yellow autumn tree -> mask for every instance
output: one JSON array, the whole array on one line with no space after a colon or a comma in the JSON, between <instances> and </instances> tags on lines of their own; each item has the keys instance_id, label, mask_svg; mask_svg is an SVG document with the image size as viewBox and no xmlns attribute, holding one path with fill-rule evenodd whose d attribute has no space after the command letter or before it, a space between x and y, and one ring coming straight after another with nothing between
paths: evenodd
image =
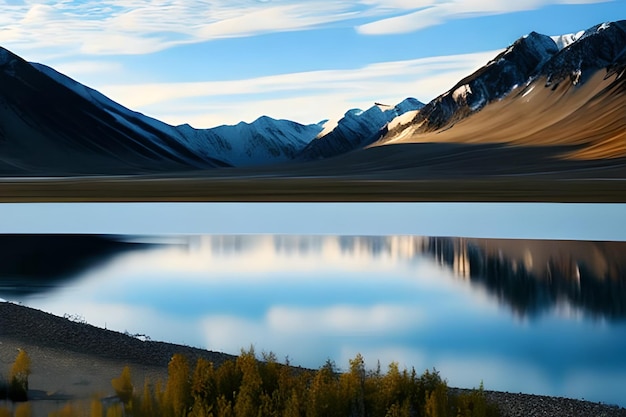
<instances>
[{"instance_id":1,"label":"yellow autumn tree","mask_svg":"<svg viewBox=\"0 0 626 417\"><path fill-rule=\"evenodd\" d=\"M444 417L448 415L448 402L447 385L444 383L440 383L432 392L427 392L426 396L425 413L427 417Z\"/></svg>"},{"instance_id":2,"label":"yellow autumn tree","mask_svg":"<svg viewBox=\"0 0 626 417\"><path fill-rule=\"evenodd\" d=\"M111 383L113 388L115 391L117 396L127 409L130 409L132 398L134 388L132 382L131 372L129 367L125 366L122 371L120 377L112 379Z\"/></svg>"},{"instance_id":3,"label":"yellow autumn tree","mask_svg":"<svg viewBox=\"0 0 626 417\"><path fill-rule=\"evenodd\" d=\"M90 407L90 416L93 417L102 417L104 412L104 408L102 402L98 397L94 396L91 400Z\"/></svg>"},{"instance_id":4,"label":"yellow autumn tree","mask_svg":"<svg viewBox=\"0 0 626 417\"><path fill-rule=\"evenodd\" d=\"M9 390L9 398L14 401L27 401L28 397L28 390L29 386L28 382L28 378L31 372L31 360L26 351L19 349L18 354L11 368L9 378L10 383Z\"/></svg>"},{"instance_id":5,"label":"yellow autumn tree","mask_svg":"<svg viewBox=\"0 0 626 417\"><path fill-rule=\"evenodd\" d=\"M14 416L17 417L31 417L32 415L32 411L30 403L27 402L25 403L18 404L14 412Z\"/></svg>"},{"instance_id":6,"label":"yellow autumn tree","mask_svg":"<svg viewBox=\"0 0 626 417\"><path fill-rule=\"evenodd\" d=\"M155 400L152 391L151 385L149 380L146 376L144 383L143 392L140 401L139 412L141 416L152 417L155 413Z\"/></svg>"},{"instance_id":7,"label":"yellow autumn tree","mask_svg":"<svg viewBox=\"0 0 626 417\"><path fill-rule=\"evenodd\" d=\"M260 403L260 398L262 391L262 379L259 372L258 362L253 347L250 347L249 351L242 350L236 361L236 365L240 369L242 376L242 381L236 396L234 406L235 417L256 417L259 411Z\"/></svg>"},{"instance_id":8,"label":"yellow autumn tree","mask_svg":"<svg viewBox=\"0 0 626 417\"><path fill-rule=\"evenodd\" d=\"M203 358L199 358L194 371L191 384L191 389L193 400L192 416L196 417L207 416L211 414L213 410L214 404L217 398L217 388L215 371L213 363Z\"/></svg>"},{"instance_id":9,"label":"yellow autumn tree","mask_svg":"<svg viewBox=\"0 0 626 417\"><path fill-rule=\"evenodd\" d=\"M179 417L185 417L189 412L192 402L191 390L190 371L189 365L186 356L179 354L174 354L171 359L168 365L168 378L165 390L165 401L169 410L172 411L174 416Z\"/></svg>"},{"instance_id":10,"label":"yellow autumn tree","mask_svg":"<svg viewBox=\"0 0 626 417\"><path fill-rule=\"evenodd\" d=\"M124 412L123 407L118 404L111 405L113 406L108 407L106 413L106 417L122 417L124 416Z\"/></svg>"}]
</instances>

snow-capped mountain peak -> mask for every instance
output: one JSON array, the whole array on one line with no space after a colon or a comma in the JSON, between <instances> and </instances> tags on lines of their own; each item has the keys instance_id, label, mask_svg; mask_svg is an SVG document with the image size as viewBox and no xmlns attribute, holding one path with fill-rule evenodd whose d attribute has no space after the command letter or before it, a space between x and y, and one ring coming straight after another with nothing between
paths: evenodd
<instances>
[{"instance_id":1,"label":"snow-capped mountain peak","mask_svg":"<svg viewBox=\"0 0 626 417\"><path fill-rule=\"evenodd\" d=\"M517 88L526 86L540 77L544 77L549 85L553 86L568 78L572 84L584 83L588 77L596 71L626 61L626 21L599 24L584 31L552 37L533 32L519 39L483 67L459 82L449 90L426 105L416 116L412 123L417 132L426 132L444 128L480 110L490 103L501 100ZM402 122L393 123L394 128L399 129L408 124L403 117Z\"/></svg>"},{"instance_id":2,"label":"snow-capped mountain peak","mask_svg":"<svg viewBox=\"0 0 626 417\"><path fill-rule=\"evenodd\" d=\"M552 39L556 44L559 50L561 50L567 47L582 37L585 31L578 31L580 32L567 34L556 36L551 36Z\"/></svg>"},{"instance_id":3,"label":"snow-capped mountain peak","mask_svg":"<svg viewBox=\"0 0 626 417\"><path fill-rule=\"evenodd\" d=\"M317 135L316 139L309 143L299 155L299 159L322 159L365 147L369 145L380 138L390 122L399 116L408 112L422 108L424 104L413 98L408 98L394 106L378 103L364 111L360 109L349 109L339 121L326 123L323 130Z\"/></svg>"},{"instance_id":4,"label":"snow-capped mountain peak","mask_svg":"<svg viewBox=\"0 0 626 417\"><path fill-rule=\"evenodd\" d=\"M181 125L176 128L183 141L198 154L218 158L234 166L250 166L284 162L291 160L312 140L316 137L324 127L320 124L303 125L299 123L287 120L279 120L266 116L261 116L251 123L241 122L235 125L223 125L208 129L195 129L188 125Z\"/></svg>"}]
</instances>

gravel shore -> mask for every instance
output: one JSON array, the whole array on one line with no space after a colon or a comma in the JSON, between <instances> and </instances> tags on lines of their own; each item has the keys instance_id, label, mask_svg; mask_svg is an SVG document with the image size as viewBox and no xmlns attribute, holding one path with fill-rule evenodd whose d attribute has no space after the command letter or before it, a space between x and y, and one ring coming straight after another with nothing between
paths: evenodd
<instances>
[{"instance_id":1,"label":"gravel shore","mask_svg":"<svg viewBox=\"0 0 626 417\"><path fill-rule=\"evenodd\" d=\"M626 417L626 409L621 407L604 404L559 397L555 397L516 393L512 393L492 391L485 391L485 395L488 401L497 405L499 408L503 417ZM455 392L470 391L463 389L451 389Z\"/></svg>"},{"instance_id":2,"label":"gravel shore","mask_svg":"<svg viewBox=\"0 0 626 417\"><path fill-rule=\"evenodd\" d=\"M40 311L15 304L14 303L0 303L0 337L8 337L43 347L62 349L71 352L91 355L131 363L152 366L167 367L173 353L180 353L186 355L193 363L199 357L203 357L218 365L224 361L233 358L232 355L163 342L147 341L118 332L99 328L85 323L76 322Z\"/></svg>"},{"instance_id":3,"label":"gravel shore","mask_svg":"<svg viewBox=\"0 0 626 417\"><path fill-rule=\"evenodd\" d=\"M179 352L185 355L193 362L201 356L218 364L235 357L227 354L162 342L146 341L114 331L102 329L83 323L78 323L37 310L6 302L0 302L0 375L14 358L18 347L26 349L33 361L33 374L31 378L31 387L39 399L85 398L94 392L110 394L110 380L120 373L122 367L127 364L133 369L135 382L140 387L145 376L154 379L166 377L167 365L172 355ZM498 405L503 417L571 417L626 417L626 409L609 405L563 398L523 394L486 391L488 400ZM461 392L465 390L450 388L454 392Z\"/></svg>"}]
</instances>

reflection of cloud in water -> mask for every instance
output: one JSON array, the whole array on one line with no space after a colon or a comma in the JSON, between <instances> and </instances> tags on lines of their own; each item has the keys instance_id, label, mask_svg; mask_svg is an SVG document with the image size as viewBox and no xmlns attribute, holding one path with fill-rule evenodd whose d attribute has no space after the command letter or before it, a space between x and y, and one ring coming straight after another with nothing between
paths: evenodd
<instances>
[{"instance_id":1,"label":"reflection of cloud in water","mask_svg":"<svg viewBox=\"0 0 626 417\"><path fill-rule=\"evenodd\" d=\"M294 334L316 332L322 336L326 333L331 334L349 335L356 334L385 334L405 331L407 327L414 327L422 322L424 314L418 306L380 305L361 307L342 305L336 305L323 308L311 309L277 306L272 307L266 317L268 325L273 329Z\"/></svg>"},{"instance_id":2,"label":"reflection of cloud in water","mask_svg":"<svg viewBox=\"0 0 626 417\"><path fill-rule=\"evenodd\" d=\"M604 402L613 403L623 402L624 385L626 366L622 365L611 369L596 370L592 364L572 363L569 369L562 372L556 373L531 361L517 360L511 357L495 357L491 355L474 357L464 356L445 356L438 360L437 369L448 379L449 385L461 387L477 387L482 381L487 388L497 386L497 390L512 392L539 393L546 395L576 398L584 398L597 401L602 398Z\"/></svg>"},{"instance_id":3,"label":"reflection of cloud in water","mask_svg":"<svg viewBox=\"0 0 626 417\"><path fill-rule=\"evenodd\" d=\"M482 380L486 388L497 386L498 390L512 392L535 392L547 395L559 395L560 390L550 383L550 376L534 363L520 361L510 357L500 358L492 355L486 356L444 356L438 359L436 367L447 380L450 386L463 387L478 387Z\"/></svg>"},{"instance_id":4,"label":"reflection of cloud in water","mask_svg":"<svg viewBox=\"0 0 626 417\"><path fill-rule=\"evenodd\" d=\"M206 340L205 344L213 349L236 353L246 343L255 345L259 348L273 350L279 355L288 355L299 364L315 367L320 366L326 358L341 359L350 344L358 347L351 356L364 349L388 351L395 347L389 340L404 333L417 331L423 320L423 314L419 308L411 306L377 305L364 307L342 305L313 309L278 306L271 307L265 316L254 319L246 319L241 317L213 315L205 317L202 321L202 327ZM395 350L400 350L400 345Z\"/></svg>"}]
</instances>

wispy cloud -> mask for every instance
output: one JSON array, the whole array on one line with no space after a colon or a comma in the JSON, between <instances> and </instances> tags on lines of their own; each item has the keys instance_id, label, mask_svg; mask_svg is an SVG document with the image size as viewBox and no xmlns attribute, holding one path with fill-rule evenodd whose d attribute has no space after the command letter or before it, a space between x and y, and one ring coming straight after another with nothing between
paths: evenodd
<instances>
[{"instance_id":1,"label":"wispy cloud","mask_svg":"<svg viewBox=\"0 0 626 417\"><path fill-rule=\"evenodd\" d=\"M358 26L357 31L362 34L373 35L392 34L412 32L444 23L448 20L489 15L503 14L536 9L553 4L584 4L608 2L613 0L532 0L504 1L468 0L438 0L424 3L430 3L424 8L399 14L395 16L372 21Z\"/></svg>"},{"instance_id":2,"label":"wispy cloud","mask_svg":"<svg viewBox=\"0 0 626 417\"><path fill-rule=\"evenodd\" d=\"M217 0L134 0L129 1L113 0L100 0L48 2L20 2L2 5L3 12L0 16L0 43L25 49L52 47L64 47L68 52L94 54L140 54L156 52L176 45L201 42L217 38L250 36L263 33L306 29L320 25L354 18L362 9L357 2L325 1L320 0L304 3L291 0L277 0L270 2L246 0L235 1Z\"/></svg>"},{"instance_id":3,"label":"wispy cloud","mask_svg":"<svg viewBox=\"0 0 626 417\"><path fill-rule=\"evenodd\" d=\"M307 123L314 123L324 119L338 117L351 108L367 108L373 104L373 100L395 104L408 96L428 101L452 87L455 82L488 62L499 51L487 51L478 53L379 63L349 70L336 70L314 71L219 82L163 83L101 86L99 90L113 99L131 108L173 124L189 123L198 127L207 127L225 123L236 123L242 120L251 121L272 109L272 117L289 119Z\"/></svg>"},{"instance_id":4,"label":"wispy cloud","mask_svg":"<svg viewBox=\"0 0 626 417\"><path fill-rule=\"evenodd\" d=\"M55 70L65 74L71 74L74 76L78 76L90 74L99 74L97 75L105 74L120 73L123 71L123 67L121 63L113 61L93 61L86 60L82 61L71 61L54 65Z\"/></svg>"},{"instance_id":5,"label":"wispy cloud","mask_svg":"<svg viewBox=\"0 0 626 417\"><path fill-rule=\"evenodd\" d=\"M61 1L36 1L3 2L0 18L0 45L19 47L20 51L47 48L62 49L68 54L142 54L155 52L177 45L202 42L219 38L251 36L264 33L309 29L339 22L346 26L356 26L360 33L373 35L414 31L452 19L481 15L506 13L537 8L550 4L591 3L611 0L522 0L514 2L475 0L366 0L314 0L303 2L292 0L258 1L254 0L69 0Z\"/></svg>"}]
</instances>

